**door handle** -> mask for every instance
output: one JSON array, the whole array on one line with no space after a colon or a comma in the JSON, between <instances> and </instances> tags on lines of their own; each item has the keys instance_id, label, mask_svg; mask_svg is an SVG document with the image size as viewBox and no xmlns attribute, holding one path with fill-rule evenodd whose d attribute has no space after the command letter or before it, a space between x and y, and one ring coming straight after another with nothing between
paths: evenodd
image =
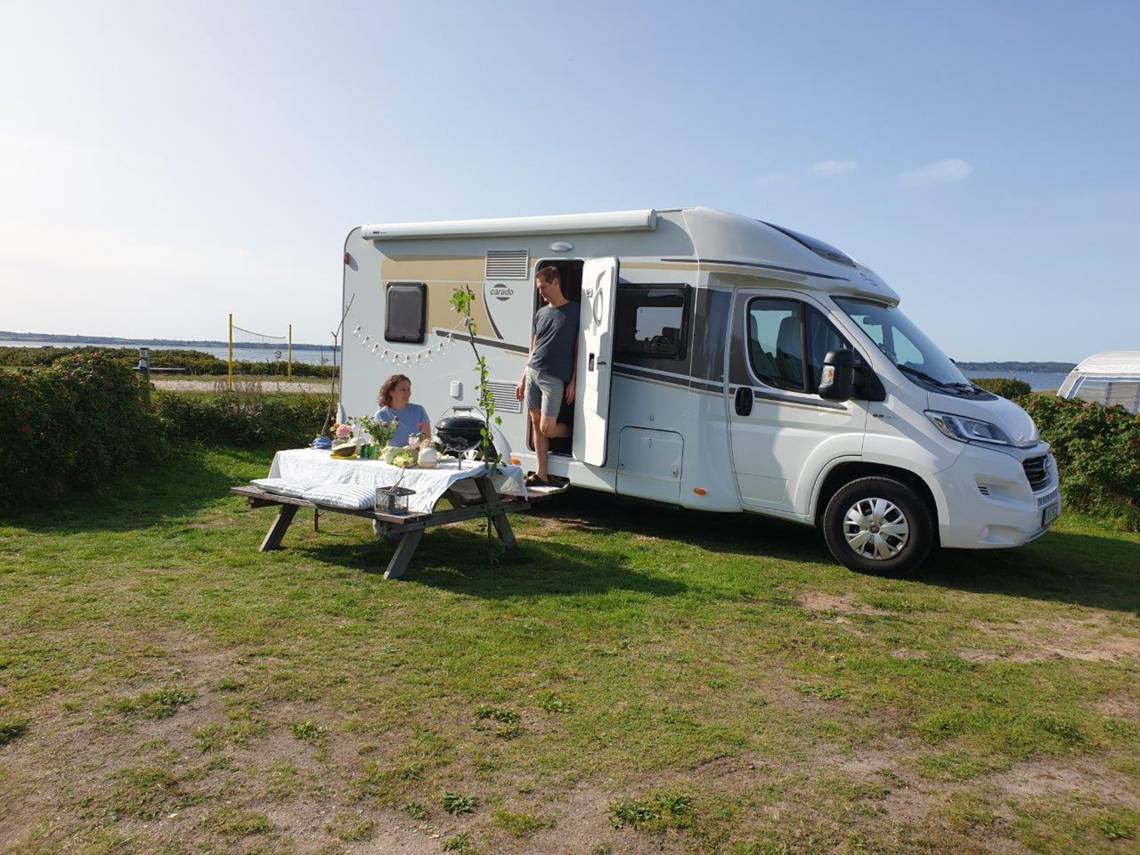
<instances>
[{"instance_id":1,"label":"door handle","mask_svg":"<svg viewBox=\"0 0 1140 855\"><path fill-rule=\"evenodd\" d=\"M591 371L595 370L595 354L590 353L588 357L588 370Z\"/></svg>"},{"instance_id":2,"label":"door handle","mask_svg":"<svg viewBox=\"0 0 1140 855\"><path fill-rule=\"evenodd\" d=\"M752 389L748 387L741 387L737 389L734 401L736 414L742 416L747 416L751 414L753 405L753 396Z\"/></svg>"},{"instance_id":3,"label":"door handle","mask_svg":"<svg viewBox=\"0 0 1140 855\"><path fill-rule=\"evenodd\" d=\"M598 360L596 364L599 367L609 364L607 362L602 360Z\"/></svg>"}]
</instances>

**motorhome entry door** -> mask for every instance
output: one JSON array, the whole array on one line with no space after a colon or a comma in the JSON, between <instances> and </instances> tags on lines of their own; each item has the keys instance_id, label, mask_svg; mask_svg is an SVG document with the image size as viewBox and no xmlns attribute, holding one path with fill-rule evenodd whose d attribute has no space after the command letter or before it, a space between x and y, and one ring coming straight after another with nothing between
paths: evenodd
<instances>
[{"instance_id":1,"label":"motorhome entry door","mask_svg":"<svg viewBox=\"0 0 1140 855\"><path fill-rule=\"evenodd\" d=\"M581 327L575 376L577 393L572 448L574 458L590 465L604 466L606 462L606 446L611 382L614 315L618 274L618 259L612 258L587 259L582 270Z\"/></svg>"}]
</instances>

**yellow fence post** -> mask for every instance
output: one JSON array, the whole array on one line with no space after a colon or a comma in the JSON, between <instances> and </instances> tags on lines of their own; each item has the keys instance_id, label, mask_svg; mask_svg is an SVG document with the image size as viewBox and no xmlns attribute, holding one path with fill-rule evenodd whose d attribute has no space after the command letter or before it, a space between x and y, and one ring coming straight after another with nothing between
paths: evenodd
<instances>
[{"instance_id":1,"label":"yellow fence post","mask_svg":"<svg viewBox=\"0 0 1140 855\"><path fill-rule=\"evenodd\" d=\"M227 388L232 390L233 386L233 316L231 312L228 317L229 328L228 337L228 359Z\"/></svg>"}]
</instances>

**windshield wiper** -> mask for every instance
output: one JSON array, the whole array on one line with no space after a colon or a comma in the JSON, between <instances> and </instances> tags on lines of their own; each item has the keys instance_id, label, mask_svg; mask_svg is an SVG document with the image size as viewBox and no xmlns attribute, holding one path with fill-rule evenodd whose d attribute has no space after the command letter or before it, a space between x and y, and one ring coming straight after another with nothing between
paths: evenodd
<instances>
[{"instance_id":1,"label":"windshield wiper","mask_svg":"<svg viewBox=\"0 0 1140 855\"><path fill-rule=\"evenodd\" d=\"M913 367L896 363L896 367L901 371L936 386L941 388L952 389L973 388L970 384L956 383L949 383L941 381L929 374Z\"/></svg>"}]
</instances>

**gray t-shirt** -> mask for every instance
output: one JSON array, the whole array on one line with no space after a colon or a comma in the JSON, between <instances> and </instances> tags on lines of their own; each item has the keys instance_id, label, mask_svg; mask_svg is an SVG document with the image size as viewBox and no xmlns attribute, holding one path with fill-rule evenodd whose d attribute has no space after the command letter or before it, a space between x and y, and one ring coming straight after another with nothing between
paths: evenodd
<instances>
[{"instance_id":1,"label":"gray t-shirt","mask_svg":"<svg viewBox=\"0 0 1140 855\"><path fill-rule=\"evenodd\" d=\"M540 309L535 315L533 330L536 339L534 351L527 365L541 373L550 374L568 383L573 375L574 346L579 332L579 304L571 301L557 308L548 305Z\"/></svg>"}]
</instances>

